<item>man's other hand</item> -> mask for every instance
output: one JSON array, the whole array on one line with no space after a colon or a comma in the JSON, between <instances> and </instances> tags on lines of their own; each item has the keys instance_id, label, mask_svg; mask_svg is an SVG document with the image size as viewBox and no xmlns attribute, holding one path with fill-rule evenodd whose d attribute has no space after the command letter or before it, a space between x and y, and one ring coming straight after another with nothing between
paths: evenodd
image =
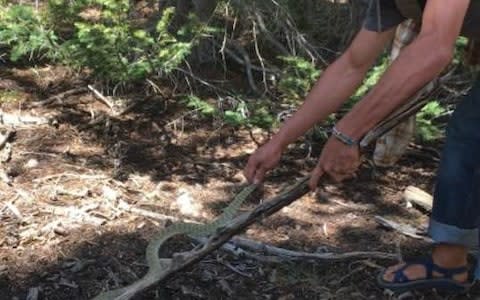
<instances>
[{"instance_id":1,"label":"man's other hand","mask_svg":"<svg viewBox=\"0 0 480 300\"><path fill-rule=\"evenodd\" d=\"M261 183L264 179L266 172L276 167L280 160L282 152L282 148L275 143L271 141L255 151L250 157L247 165L244 170L244 174L246 178L250 183L254 183L256 184Z\"/></svg>"},{"instance_id":2,"label":"man's other hand","mask_svg":"<svg viewBox=\"0 0 480 300\"><path fill-rule=\"evenodd\" d=\"M335 137L331 137L327 142L323 149L316 167L312 172L309 184L311 190L315 191L318 185L320 178L325 175L329 175L333 179L338 182L342 181L351 177L353 177L360 164L360 152L358 146L349 146L344 144Z\"/></svg>"}]
</instances>

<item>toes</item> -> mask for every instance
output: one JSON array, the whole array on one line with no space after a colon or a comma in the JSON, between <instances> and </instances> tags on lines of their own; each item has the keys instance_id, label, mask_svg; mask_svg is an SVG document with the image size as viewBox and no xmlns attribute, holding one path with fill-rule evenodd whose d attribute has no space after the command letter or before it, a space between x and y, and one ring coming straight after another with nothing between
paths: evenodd
<instances>
[{"instance_id":1,"label":"toes","mask_svg":"<svg viewBox=\"0 0 480 300\"><path fill-rule=\"evenodd\" d=\"M383 278L385 281L392 282L394 278L394 273L400 269L405 265L403 262L402 264L398 264L390 267L386 270L383 276Z\"/></svg>"}]
</instances>

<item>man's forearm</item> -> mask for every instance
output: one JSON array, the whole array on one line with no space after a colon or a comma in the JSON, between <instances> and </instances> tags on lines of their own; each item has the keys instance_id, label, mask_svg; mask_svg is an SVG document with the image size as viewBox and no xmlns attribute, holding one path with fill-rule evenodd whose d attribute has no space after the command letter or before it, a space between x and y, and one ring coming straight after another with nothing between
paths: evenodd
<instances>
[{"instance_id":1,"label":"man's forearm","mask_svg":"<svg viewBox=\"0 0 480 300\"><path fill-rule=\"evenodd\" d=\"M419 38L402 52L398 59L393 63L373 90L346 115L337 125L340 131L358 140L362 137L378 123L403 104L413 95L426 84L433 79L447 66L451 59L452 50L447 47L435 46L437 41L435 36L426 36Z\"/></svg>"},{"instance_id":2,"label":"man's forearm","mask_svg":"<svg viewBox=\"0 0 480 300\"><path fill-rule=\"evenodd\" d=\"M351 96L361 83L369 66L358 67L350 65L347 58L341 58L329 67L318 81L310 92L305 101L293 117L288 120L280 130L272 139L273 142L277 143L283 148L295 141L298 137L302 135L316 123L327 118L330 114L334 112Z\"/></svg>"}]
</instances>

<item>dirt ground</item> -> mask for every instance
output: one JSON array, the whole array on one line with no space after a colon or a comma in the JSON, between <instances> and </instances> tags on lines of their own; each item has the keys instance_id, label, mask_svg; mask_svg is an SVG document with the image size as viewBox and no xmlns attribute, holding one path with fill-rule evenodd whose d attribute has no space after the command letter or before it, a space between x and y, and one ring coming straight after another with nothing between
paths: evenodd
<instances>
[{"instance_id":1,"label":"dirt ground","mask_svg":"<svg viewBox=\"0 0 480 300\"><path fill-rule=\"evenodd\" d=\"M256 147L248 132L214 125L205 125L193 115L177 108L168 95L148 97L127 114L118 116L86 90L67 97L52 98L50 104L33 104L65 91L87 86L82 78L60 68L44 67L32 70L12 69L0 71L0 104L4 114L26 115L48 117L46 124L24 124L16 127L16 132L11 141L11 158L7 157L0 167L7 176L0 181L0 299L89 299L103 291L123 286L139 278L146 270L144 251L150 237L165 226L165 221L142 215L141 211L205 222L214 218L243 185L241 172L249 155ZM434 147L412 148L396 166L386 169L378 169L365 162L356 179L340 184L325 183L319 193L306 196L275 215L251 227L243 236L264 243L301 252L328 251L338 253L357 251L379 251L405 257L426 253L429 244L380 227L374 219L377 215L424 230L429 216L419 209L406 206L401 195L409 184L432 192L441 144ZM335 261L266 262L260 252L257 259L240 257L218 250L196 265L158 285L134 299L388 299L392 298L374 284L378 271L396 261L372 258ZM299 141L283 158L281 166L270 175L264 186L269 197L292 183L313 168L321 145L313 144L311 156L306 143ZM169 253L191 247L187 238L176 238L166 246ZM418 299L445 299L434 292L416 295ZM251 200L241 210L252 209L257 203ZM253 134L259 141L266 136L260 130ZM471 299L468 294L448 299ZM1 131L11 128L4 119ZM0 156L9 155L4 148Z\"/></svg>"}]
</instances>

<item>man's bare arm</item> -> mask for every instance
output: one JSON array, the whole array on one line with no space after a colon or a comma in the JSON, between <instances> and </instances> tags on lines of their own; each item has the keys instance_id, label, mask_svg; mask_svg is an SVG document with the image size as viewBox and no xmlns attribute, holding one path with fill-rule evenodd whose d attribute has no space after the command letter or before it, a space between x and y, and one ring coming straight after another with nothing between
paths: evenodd
<instances>
[{"instance_id":1,"label":"man's bare arm","mask_svg":"<svg viewBox=\"0 0 480 300\"><path fill-rule=\"evenodd\" d=\"M360 31L346 52L326 70L310 92L304 103L294 115L280 130L273 138L271 142L276 144L283 148L294 141L302 135L316 123L323 120L338 109L355 91L363 80L366 73L384 49L386 44L391 41L394 35L394 29L387 32L380 33L363 30Z\"/></svg>"},{"instance_id":2,"label":"man's bare arm","mask_svg":"<svg viewBox=\"0 0 480 300\"><path fill-rule=\"evenodd\" d=\"M424 13L422 29L417 39L403 51L387 71L374 89L345 116L337 125L338 129L351 137L359 139L378 123L386 117L393 111L407 101L409 97L434 78L449 64L453 55L455 41L460 32L470 0L428 0Z\"/></svg>"}]
</instances>

